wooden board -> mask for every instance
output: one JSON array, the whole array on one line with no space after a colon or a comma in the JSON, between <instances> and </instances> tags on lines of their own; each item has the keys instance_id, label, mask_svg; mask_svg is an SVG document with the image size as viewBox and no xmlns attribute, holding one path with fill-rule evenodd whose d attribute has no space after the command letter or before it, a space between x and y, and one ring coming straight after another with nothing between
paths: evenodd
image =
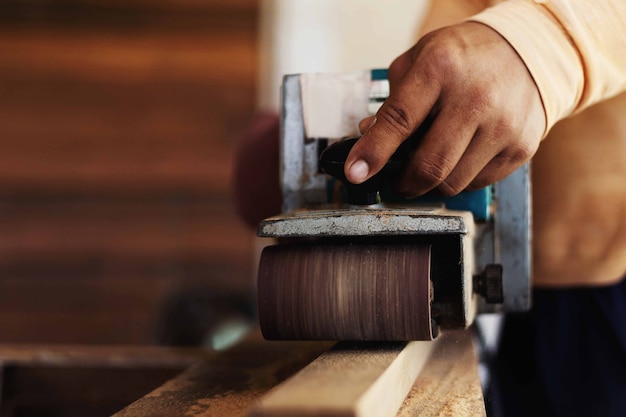
<instances>
[{"instance_id":1,"label":"wooden board","mask_svg":"<svg viewBox=\"0 0 626 417\"><path fill-rule=\"evenodd\" d=\"M211 317L189 317L169 326L168 307L175 302L199 305L197 294L209 299L232 294L247 297L253 290L254 231L244 225L235 212L231 180L236 146L247 128L256 103L258 2L254 0L132 0L128 1L84 0L8 0L0 2L0 209L0 339L1 343L66 344L163 344L162 333L175 333L191 322L210 323Z\"/></svg>"},{"instance_id":2,"label":"wooden board","mask_svg":"<svg viewBox=\"0 0 626 417\"><path fill-rule=\"evenodd\" d=\"M474 417L486 416L478 371L478 363L472 344L472 335L470 331L447 332L433 342L418 342L358 351L351 348L342 352L340 344L332 351L326 352L333 344L318 342L282 342L248 341L232 350L199 363L118 413L113 417L176 416L211 417L278 416L292 415L305 416L412 416L433 417L437 416Z\"/></svg>"},{"instance_id":3,"label":"wooden board","mask_svg":"<svg viewBox=\"0 0 626 417\"><path fill-rule=\"evenodd\" d=\"M251 410L250 417L325 416L366 417L391 417L395 415L428 357L433 344L424 341L404 343L341 343L322 355L290 379L267 395Z\"/></svg>"},{"instance_id":4,"label":"wooden board","mask_svg":"<svg viewBox=\"0 0 626 417\"><path fill-rule=\"evenodd\" d=\"M449 416L460 417L485 417L486 413L481 385L478 373L478 360L472 344L472 337L470 331L458 331L445 334L437 341L437 345L401 407L396 417L430 416L435 417Z\"/></svg>"},{"instance_id":5,"label":"wooden board","mask_svg":"<svg viewBox=\"0 0 626 417\"><path fill-rule=\"evenodd\" d=\"M4 345L0 346L0 415L4 417L31 416L97 417L111 415L179 374L193 364L206 360L216 353L203 349L177 349L153 347L52 345Z\"/></svg>"},{"instance_id":6,"label":"wooden board","mask_svg":"<svg viewBox=\"0 0 626 417\"><path fill-rule=\"evenodd\" d=\"M227 417L244 416L251 404L273 387L296 372L330 347L333 343L319 342L276 342L255 341L247 342L209 360L196 364L176 378L169 381L149 394L117 413L112 417L175 417L179 416L200 417Z\"/></svg>"},{"instance_id":7,"label":"wooden board","mask_svg":"<svg viewBox=\"0 0 626 417\"><path fill-rule=\"evenodd\" d=\"M270 342L261 340L258 331L250 334L247 340L227 351L217 352L204 349L179 349L148 347L0 345L0 381L5 384L0 401L1 415L18 415L28 407L70 416L89 415L111 415L118 417L179 417L233 417L291 415L338 416L342 415L377 416L424 416L485 417L485 412L471 332L464 331L445 333L433 342L372 346L368 349L341 344L330 350L333 342ZM420 362L423 366L415 381Z\"/></svg>"}]
</instances>

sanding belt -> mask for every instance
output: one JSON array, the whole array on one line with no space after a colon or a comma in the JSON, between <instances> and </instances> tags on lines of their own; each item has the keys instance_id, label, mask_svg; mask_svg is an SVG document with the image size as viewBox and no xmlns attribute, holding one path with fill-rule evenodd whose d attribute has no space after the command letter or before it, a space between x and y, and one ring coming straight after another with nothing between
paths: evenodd
<instances>
[{"instance_id":1,"label":"sanding belt","mask_svg":"<svg viewBox=\"0 0 626 417\"><path fill-rule=\"evenodd\" d=\"M396 244L339 240L328 242L301 242L269 246L264 249L260 260L258 282L258 297L261 326L264 337L270 340L294 339L299 340L432 340L431 309L432 292L430 274L431 245L405 242Z\"/></svg>"}]
</instances>

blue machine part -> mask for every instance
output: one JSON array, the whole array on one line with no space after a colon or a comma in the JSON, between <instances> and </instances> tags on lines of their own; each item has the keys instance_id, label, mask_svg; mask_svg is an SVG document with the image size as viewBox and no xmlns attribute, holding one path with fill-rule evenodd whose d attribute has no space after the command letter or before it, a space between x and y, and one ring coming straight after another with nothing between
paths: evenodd
<instances>
[{"instance_id":1,"label":"blue machine part","mask_svg":"<svg viewBox=\"0 0 626 417\"><path fill-rule=\"evenodd\" d=\"M381 201L391 203L422 204L443 204L447 209L452 210L468 211L472 212L475 221L479 222L491 220L493 198L494 194L492 185L478 190L469 192L469 191L462 192L454 196L448 197L433 194L429 193L414 199L406 200L396 196L390 189L385 189L381 194Z\"/></svg>"},{"instance_id":2,"label":"blue machine part","mask_svg":"<svg viewBox=\"0 0 626 417\"><path fill-rule=\"evenodd\" d=\"M471 212L476 222L481 222L490 221L492 214L492 206L494 198L494 187L490 186L474 191L466 191L450 197L439 196L432 194L427 194L414 199L404 199L398 196L387 186L381 191L380 200L382 202L398 204L407 204L424 205L443 204L447 209L452 210L467 211ZM341 182L333 178L329 177L327 181L327 200L332 203L346 203L346 191Z\"/></svg>"},{"instance_id":3,"label":"blue machine part","mask_svg":"<svg viewBox=\"0 0 626 417\"><path fill-rule=\"evenodd\" d=\"M374 81L383 80L387 80L388 78L388 70L386 69L372 69L371 72L371 80Z\"/></svg>"},{"instance_id":4,"label":"blue machine part","mask_svg":"<svg viewBox=\"0 0 626 417\"><path fill-rule=\"evenodd\" d=\"M469 192L463 192L457 195L450 197L438 197L426 195L414 200L409 200L409 202L421 203L428 202L439 202L443 203L445 207L451 210L458 210L469 211L473 214L475 221L488 221L491 217L491 208L493 201L493 186L489 186L478 190Z\"/></svg>"}]
</instances>

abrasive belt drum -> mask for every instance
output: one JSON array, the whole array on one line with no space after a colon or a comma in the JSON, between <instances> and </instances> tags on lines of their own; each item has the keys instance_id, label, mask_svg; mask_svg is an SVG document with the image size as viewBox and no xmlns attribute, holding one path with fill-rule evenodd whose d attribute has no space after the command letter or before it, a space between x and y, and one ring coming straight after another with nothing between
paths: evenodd
<instances>
[{"instance_id":1,"label":"abrasive belt drum","mask_svg":"<svg viewBox=\"0 0 626 417\"><path fill-rule=\"evenodd\" d=\"M340 240L335 242L301 242L268 246L263 251L259 265L258 286L258 305L261 330L267 340L433 340L433 329L431 318L432 286L430 277L431 265L431 246L426 243L411 243L403 242L398 244L345 241Z\"/></svg>"}]
</instances>

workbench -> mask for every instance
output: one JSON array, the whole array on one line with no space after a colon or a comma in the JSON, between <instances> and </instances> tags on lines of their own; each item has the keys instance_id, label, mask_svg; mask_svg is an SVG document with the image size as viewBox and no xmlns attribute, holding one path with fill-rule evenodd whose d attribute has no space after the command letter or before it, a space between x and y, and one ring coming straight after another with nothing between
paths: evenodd
<instances>
[{"instance_id":1,"label":"workbench","mask_svg":"<svg viewBox=\"0 0 626 417\"><path fill-rule=\"evenodd\" d=\"M242 342L227 350L219 352L199 348L71 346L32 346L0 345L0 360L2 375L2 396L0 404L0 416L38 416L111 415L115 417L166 416L248 416L255 408L257 415L266 415L258 408L274 393L317 358L338 347L333 342L267 342L255 333ZM443 335L434 342L422 342L427 348L417 378L401 403L397 416L486 416L478 370L478 363L472 333L468 331L454 331ZM372 395L384 398L369 398L381 403L388 402L397 382L393 379ZM363 353L361 370L374 366L377 347L370 345L371 352ZM344 398L357 384L349 384L336 393L337 398ZM304 402L317 403L316 390L309 390ZM342 370L342 362L330 365L336 367L337 378L349 378ZM331 410L318 415L332 415Z\"/></svg>"}]
</instances>

